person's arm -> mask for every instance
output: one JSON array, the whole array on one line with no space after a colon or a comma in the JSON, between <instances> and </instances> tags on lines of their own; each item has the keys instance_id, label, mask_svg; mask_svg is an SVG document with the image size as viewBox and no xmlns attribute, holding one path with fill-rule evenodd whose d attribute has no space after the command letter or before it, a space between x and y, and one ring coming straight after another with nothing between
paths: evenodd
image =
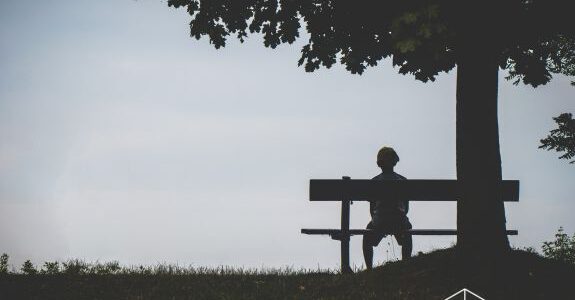
<instances>
[{"instance_id":1,"label":"person's arm","mask_svg":"<svg viewBox=\"0 0 575 300\"><path fill-rule=\"evenodd\" d=\"M406 216L409 211L409 200L407 199L405 199L403 204L404 204L405 212ZM401 180L407 180L407 178L403 176L398 174Z\"/></svg>"},{"instance_id":2,"label":"person's arm","mask_svg":"<svg viewBox=\"0 0 575 300\"><path fill-rule=\"evenodd\" d=\"M375 214L376 205L376 200L372 199L371 198L369 202L370 204L370 216L373 218ZM382 174L380 174L370 179L373 180L379 180L379 176Z\"/></svg>"}]
</instances>

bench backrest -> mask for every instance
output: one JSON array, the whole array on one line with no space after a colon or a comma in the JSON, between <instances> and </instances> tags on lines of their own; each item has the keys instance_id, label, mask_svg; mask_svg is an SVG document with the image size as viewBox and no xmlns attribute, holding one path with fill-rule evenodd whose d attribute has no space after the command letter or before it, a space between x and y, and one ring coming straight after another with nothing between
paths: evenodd
<instances>
[{"instance_id":1,"label":"bench backrest","mask_svg":"<svg viewBox=\"0 0 575 300\"><path fill-rule=\"evenodd\" d=\"M362 201L367 201L375 199L383 199L392 195L410 200L421 201L457 201L461 192L465 186L456 180L420 180L416 179L404 180L380 180L358 179L312 179L310 182L310 201L340 201L345 200ZM519 180L503 180L501 183L501 195L503 201L508 201L515 202L519 201Z\"/></svg>"}]
</instances>

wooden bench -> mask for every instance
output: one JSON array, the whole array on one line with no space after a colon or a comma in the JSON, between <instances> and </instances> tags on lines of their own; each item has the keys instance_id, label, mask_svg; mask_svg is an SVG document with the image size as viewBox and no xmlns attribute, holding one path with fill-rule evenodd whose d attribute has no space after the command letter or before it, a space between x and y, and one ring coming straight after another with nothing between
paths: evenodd
<instances>
[{"instance_id":1,"label":"wooden bench","mask_svg":"<svg viewBox=\"0 0 575 300\"><path fill-rule=\"evenodd\" d=\"M392 195L412 201L458 201L460 188L457 180L363 180L352 180L346 176L341 179L310 179L310 201L342 201L341 218L341 229L301 229L301 233L313 235L330 235L332 239L339 240L341 244L341 268L343 273L351 271L349 263L349 244L350 236L357 235L363 235L371 231L367 229L350 229L349 226L351 201L369 201L375 199L384 199ZM501 184L502 201L519 202L519 180L503 180ZM412 235L457 235L457 229L412 229L407 231ZM518 230L507 230L507 235L518 235Z\"/></svg>"}]
</instances>

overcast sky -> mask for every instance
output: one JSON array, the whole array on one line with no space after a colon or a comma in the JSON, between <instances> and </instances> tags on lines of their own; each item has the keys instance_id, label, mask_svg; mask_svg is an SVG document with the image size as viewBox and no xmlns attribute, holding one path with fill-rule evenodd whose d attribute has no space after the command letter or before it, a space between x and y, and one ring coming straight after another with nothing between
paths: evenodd
<instances>
[{"instance_id":1,"label":"overcast sky","mask_svg":"<svg viewBox=\"0 0 575 300\"><path fill-rule=\"evenodd\" d=\"M233 41L224 50L214 50L207 41L190 39L186 11L168 8L165 1L146 0L58 1L0 1L0 252L7 252L17 264L28 258L38 263L48 260L78 258L94 261L118 260L124 264L151 264L162 262L199 266L228 265L250 267L338 267L340 245L327 237L300 235L300 228L333 228L339 226L339 203L313 203L308 201L308 180L312 178L371 178L379 173L374 159L380 146L394 146L401 159L395 171L411 179L455 179L455 71L442 75L433 83L421 83L408 76L398 75L388 61L360 76L349 74L341 67L309 73L297 67L301 42L274 50L263 48L260 37L252 36L243 45ZM572 234L575 230L573 187L575 166L557 158L558 154L537 149L539 141L555 126L552 118L563 112L575 112L574 90L566 77L556 77L550 84L536 89L506 83L500 71L500 135L504 179L521 179L520 203L505 204L509 229L519 229L519 236L510 238L512 245L540 247L542 242L551 239L560 225ZM413 203L409 217L416 228L455 228L455 205L447 203ZM450 246L455 237L414 237L414 252ZM351 227L363 228L369 220L368 204L355 202L352 207ZM398 259L400 250L389 237L376 249L375 260ZM362 265L361 238L354 237L351 244L352 264Z\"/></svg>"}]
</instances>

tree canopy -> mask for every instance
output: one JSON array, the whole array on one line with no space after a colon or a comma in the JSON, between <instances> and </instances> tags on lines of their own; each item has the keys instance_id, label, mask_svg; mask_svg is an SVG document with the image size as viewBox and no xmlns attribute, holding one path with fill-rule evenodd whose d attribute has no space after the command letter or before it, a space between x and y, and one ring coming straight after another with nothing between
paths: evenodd
<instances>
[{"instance_id":1,"label":"tree canopy","mask_svg":"<svg viewBox=\"0 0 575 300\"><path fill-rule=\"evenodd\" d=\"M169 0L168 5L175 7L185 7L191 17L190 34L197 39L206 36L215 48L224 47L228 38L233 35L243 42L249 33L262 33L265 47L274 48L283 43L292 43L299 37L302 25L310 37L302 49L299 64L304 66L306 71L311 72L321 67L329 68L339 61L349 72L361 74L368 67L377 65L383 58L390 58L401 74L411 74L423 82L434 80L438 73L449 71L457 65L460 51L470 41L479 41L483 52L490 52L500 68L508 70L508 79L536 86L547 83L554 74L575 75L575 24L569 10L563 2L555 0L517 0L468 2L449 0L414 0L410 1L390 0L363 0L357 1L339 0Z\"/></svg>"}]
</instances>

